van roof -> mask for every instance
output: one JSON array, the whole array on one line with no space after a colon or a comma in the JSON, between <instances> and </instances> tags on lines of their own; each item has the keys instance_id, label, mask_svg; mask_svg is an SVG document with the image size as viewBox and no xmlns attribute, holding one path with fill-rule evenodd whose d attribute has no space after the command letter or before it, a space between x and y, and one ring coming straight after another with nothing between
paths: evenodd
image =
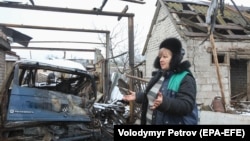
<instances>
[{"instance_id":1,"label":"van roof","mask_svg":"<svg viewBox=\"0 0 250 141\"><path fill-rule=\"evenodd\" d=\"M28 59L24 59L26 60L21 60L17 61L17 63L22 64L31 64L29 65L39 64L39 66L48 66L57 68L68 69L75 69L83 71L87 71L85 67L81 64L77 62L64 59L55 59L51 60L47 59L42 60L38 59L40 60Z\"/></svg>"}]
</instances>

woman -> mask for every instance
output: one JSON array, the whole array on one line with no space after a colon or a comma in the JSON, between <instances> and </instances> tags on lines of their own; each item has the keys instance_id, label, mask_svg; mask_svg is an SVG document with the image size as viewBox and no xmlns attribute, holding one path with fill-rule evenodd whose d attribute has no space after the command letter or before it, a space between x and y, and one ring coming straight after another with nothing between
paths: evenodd
<instances>
[{"instance_id":1,"label":"woman","mask_svg":"<svg viewBox=\"0 0 250 141\"><path fill-rule=\"evenodd\" d=\"M181 62L183 58L184 52L180 40L173 38L167 38L160 44L159 49L159 53L155 60L154 65L155 68L158 69L157 73L152 78L148 84L145 92L136 93L132 91L129 91L129 94L124 96L122 100L129 101L135 101L142 104L141 124L147 124L160 125L173 124L194 125L198 124L198 111L196 103L196 82L192 74L189 69L191 66L189 61L185 61Z\"/></svg>"}]
</instances>

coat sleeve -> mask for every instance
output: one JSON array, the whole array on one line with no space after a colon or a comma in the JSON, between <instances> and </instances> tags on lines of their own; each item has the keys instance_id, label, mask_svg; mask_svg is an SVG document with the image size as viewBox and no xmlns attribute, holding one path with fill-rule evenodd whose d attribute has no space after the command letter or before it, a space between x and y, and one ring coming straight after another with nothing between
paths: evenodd
<instances>
[{"instance_id":1,"label":"coat sleeve","mask_svg":"<svg viewBox=\"0 0 250 141\"><path fill-rule=\"evenodd\" d=\"M136 103L137 103L141 104L141 102L142 104L145 98L145 96L144 92L139 92L137 93L136 94L136 101L135 99Z\"/></svg>"},{"instance_id":2,"label":"coat sleeve","mask_svg":"<svg viewBox=\"0 0 250 141\"><path fill-rule=\"evenodd\" d=\"M162 112L183 116L187 114L192 112L193 109L196 102L196 95L197 91L196 88L196 84L195 79L190 75L186 75L188 76L185 76L180 85L179 91L180 92L176 93L176 98L171 98L164 96L163 95L163 100L162 104L156 109Z\"/></svg>"},{"instance_id":3,"label":"coat sleeve","mask_svg":"<svg viewBox=\"0 0 250 141\"><path fill-rule=\"evenodd\" d=\"M136 102L139 103L143 103L145 99L146 95L154 85L161 77L163 72L160 70L156 71L155 70L155 75L153 75L153 76L150 80L144 92L140 92L136 93Z\"/></svg>"}]
</instances>

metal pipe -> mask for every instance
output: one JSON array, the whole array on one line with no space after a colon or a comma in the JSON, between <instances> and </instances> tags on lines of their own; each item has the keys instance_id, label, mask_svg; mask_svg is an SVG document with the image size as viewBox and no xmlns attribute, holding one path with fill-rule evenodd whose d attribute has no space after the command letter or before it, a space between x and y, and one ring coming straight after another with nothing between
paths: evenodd
<instances>
[{"instance_id":1,"label":"metal pipe","mask_svg":"<svg viewBox=\"0 0 250 141\"><path fill-rule=\"evenodd\" d=\"M40 10L44 11L61 12L69 13L84 14L100 15L109 16L115 16L132 17L135 15L132 13L125 13L109 12L102 11L86 10L78 9L66 8L52 7L44 6L40 6L34 5L36 6L22 4L8 3L4 2L0 2L0 7L12 8L16 8L30 10Z\"/></svg>"},{"instance_id":2,"label":"metal pipe","mask_svg":"<svg viewBox=\"0 0 250 141\"><path fill-rule=\"evenodd\" d=\"M125 75L129 78L130 78L144 82L144 83L148 83L149 81L150 80L143 79L135 76L127 75Z\"/></svg>"},{"instance_id":3,"label":"metal pipe","mask_svg":"<svg viewBox=\"0 0 250 141\"><path fill-rule=\"evenodd\" d=\"M67 31L82 32L87 32L100 33L104 33L109 34L110 32L111 31L103 30L95 30L87 29L71 28L56 27L42 26L38 26L28 25L24 25L12 24L0 23L0 26L12 27L21 28L39 29L50 30L56 30Z\"/></svg>"},{"instance_id":4,"label":"metal pipe","mask_svg":"<svg viewBox=\"0 0 250 141\"><path fill-rule=\"evenodd\" d=\"M134 24L133 26L134 22L133 17L129 17L128 20L128 27L129 31L128 29L129 45L129 61L130 71L131 69L130 75L134 76L135 72L134 74ZM130 101L132 102L129 102L130 108L130 122L132 123L134 119L134 101ZM133 90L134 90L134 80L132 79L130 79L129 86L130 89Z\"/></svg>"},{"instance_id":5,"label":"metal pipe","mask_svg":"<svg viewBox=\"0 0 250 141\"><path fill-rule=\"evenodd\" d=\"M133 20L134 14L132 13L124 13L110 12L100 11L90 10L86 10L67 8L52 7L44 6L28 5L12 3L0 2L0 7L12 8L16 8L30 10L39 10L44 11L61 12L69 13L82 14L90 14L94 15L113 16L124 17L128 17L128 37L129 35L128 40L129 48L128 46L129 52L129 63L131 70L131 75L134 75L134 69L133 71L134 65L134 29ZM105 73L106 81L105 79L106 84L104 87L104 91L107 95L109 83L109 64L107 59L105 62ZM109 54L110 46L109 39L110 41L109 33L106 33L107 38L105 39L107 40L106 45L106 58L109 58ZM51 29L47 27L47 29L52 30L58 30L58 28L51 28ZM20 28L23 27L28 28L28 26L20 26ZM29 28L33 28L33 26L29 26ZM37 25L36 28L39 28ZM72 31L73 29L69 30ZM66 28L63 29L66 30ZM130 87L133 88L133 87L134 86Z\"/></svg>"},{"instance_id":6,"label":"metal pipe","mask_svg":"<svg viewBox=\"0 0 250 141\"><path fill-rule=\"evenodd\" d=\"M12 49L17 49L32 50L49 50L64 51L83 51L94 52L97 50L95 49L78 49L68 48L64 48L50 47L25 47L11 46Z\"/></svg>"},{"instance_id":7,"label":"metal pipe","mask_svg":"<svg viewBox=\"0 0 250 141\"><path fill-rule=\"evenodd\" d=\"M104 87L104 96L105 94L104 102L108 102L106 101L110 99L110 94L111 94L109 90L110 84L109 85L110 81L110 76L109 69L110 71L109 63L109 59L108 59L109 57L111 45L110 44L110 35L108 34L106 34L106 56L104 70L105 68L104 73L104 82L105 80L104 84L103 89Z\"/></svg>"},{"instance_id":8,"label":"metal pipe","mask_svg":"<svg viewBox=\"0 0 250 141\"><path fill-rule=\"evenodd\" d=\"M103 45L104 43L93 42L89 42L75 41L31 41L28 43L40 43L38 44L43 43L71 43L84 44L96 44Z\"/></svg>"}]
</instances>

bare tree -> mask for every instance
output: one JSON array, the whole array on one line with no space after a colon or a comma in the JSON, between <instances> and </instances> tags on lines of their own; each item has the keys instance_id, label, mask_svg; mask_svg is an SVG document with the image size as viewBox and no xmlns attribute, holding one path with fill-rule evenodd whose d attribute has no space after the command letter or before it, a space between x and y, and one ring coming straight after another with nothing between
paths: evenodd
<instances>
[{"instance_id":1,"label":"bare tree","mask_svg":"<svg viewBox=\"0 0 250 141\"><path fill-rule=\"evenodd\" d=\"M126 73L130 71L129 66L128 44L128 37L123 35L127 35L128 31L126 25L124 24L118 23L112 30L110 36L110 46L111 44L110 51L110 57L107 59L110 59L111 65L114 65L117 69L118 72L122 74ZM142 60L142 56L140 52L139 44L137 43L134 44L135 49L134 47L135 62L139 62ZM104 40L103 34L98 34L98 39L104 44L106 40ZM134 41L136 41L136 36L135 36L137 32L136 31L134 37L135 37Z\"/></svg>"}]
</instances>

